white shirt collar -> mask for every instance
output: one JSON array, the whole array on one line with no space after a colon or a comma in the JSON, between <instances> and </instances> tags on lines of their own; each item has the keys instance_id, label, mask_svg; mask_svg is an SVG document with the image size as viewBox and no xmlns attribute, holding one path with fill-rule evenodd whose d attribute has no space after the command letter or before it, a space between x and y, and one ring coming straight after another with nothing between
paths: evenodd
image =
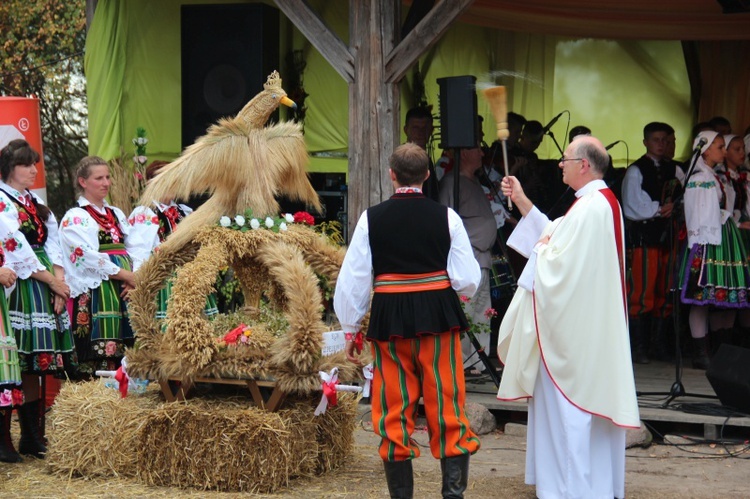
<instances>
[{"instance_id":1,"label":"white shirt collar","mask_svg":"<svg viewBox=\"0 0 750 499\"><path fill-rule=\"evenodd\" d=\"M27 192L21 192L12 187L3 181L0 180L0 188L18 199L19 201L23 201L27 195L31 195Z\"/></svg>"},{"instance_id":2,"label":"white shirt collar","mask_svg":"<svg viewBox=\"0 0 750 499\"><path fill-rule=\"evenodd\" d=\"M89 201L84 196L80 196L77 201L78 205L82 208L89 205L93 206L96 211L102 214L106 214L106 210L97 206ZM109 207L108 203L105 198L103 202L104 208Z\"/></svg>"},{"instance_id":3,"label":"white shirt collar","mask_svg":"<svg viewBox=\"0 0 750 499\"><path fill-rule=\"evenodd\" d=\"M575 195L579 198L595 190L599 190L607 188L607 183L600 179L596 179L591 181L585 185L577 191L576 191Z\"/></svg>"}]
</instances>

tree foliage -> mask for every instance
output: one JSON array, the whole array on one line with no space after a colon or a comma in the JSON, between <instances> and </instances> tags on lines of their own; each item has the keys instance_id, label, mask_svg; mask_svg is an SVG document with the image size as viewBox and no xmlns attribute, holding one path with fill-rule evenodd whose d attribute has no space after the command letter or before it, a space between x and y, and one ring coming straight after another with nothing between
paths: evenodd
<instances>
[{"instance_id":1,"label":"tree foliage","mask_svg":"<svg viewBox=\"0 0 750 499\"><path fill-rule=\"evenodd\" d=\"M86 31L85 2L81 0L47 0L42 2L23 0L1 0L0 5L0 32L4 34L0 41L0 94L12 96L25 96L34 95L39 98L47 183L48 202L53 211L60 214L73 204L74 196L73 168L79 159L87 153L87 115L83 58Z\"/></svg>"}]
</instances>

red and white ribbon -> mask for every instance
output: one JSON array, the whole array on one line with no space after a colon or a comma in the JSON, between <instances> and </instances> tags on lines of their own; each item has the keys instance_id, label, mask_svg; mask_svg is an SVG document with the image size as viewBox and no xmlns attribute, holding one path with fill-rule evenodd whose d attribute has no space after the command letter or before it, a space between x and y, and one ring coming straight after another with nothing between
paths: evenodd
<instances>
[{"instance_id":1,"label":"red and white ribbon","mask_svg":"<svg viewBox=\"0 0 750 499\"><path fill-rule=\"evenodd\" d=\"M122 365L117 370L114 375L114 379L118 382L118 386L121 396L121 398L125 398L127 396L128 392L129 379L127 374Z\"/></svg>"},{"instance_id":2,"label":"red and white ribbon","mask_svg":"<svg viewBox=\"0 0 750 499\"><path fill-rule=\"evenodd\" d=\"M338 382L338 368L334 367L329 373L322 371L318 371L322 381L322 388L323 394L320 402L315 410L314 415L319 415L325 413L329 405L333 407L337 406L337 399L336 386Z\"/></svg>"}]
</instances>

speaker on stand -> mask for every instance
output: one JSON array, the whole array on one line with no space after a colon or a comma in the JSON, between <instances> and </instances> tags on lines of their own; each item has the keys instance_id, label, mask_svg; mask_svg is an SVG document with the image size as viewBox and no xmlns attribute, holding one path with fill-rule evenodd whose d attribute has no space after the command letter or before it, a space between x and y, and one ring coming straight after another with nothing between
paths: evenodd
<instances>
[{"instance_id":1,"label":"speaker on stand","mask_svg":"<svg viewBox=\"0 0 750 499\"><path fill-rule=\"evenodd\" d=\"M454 180L454 210L459 213L460 199L459 195L461 150L479 147L477 100L476 89L476 77L470 75L462 76L448 77L436 79L439 86L440 136L441 140L440 147L453 150L454 162L453 170ZM500 381L499 377L482 346L472 332L468 330L467 335L478 357L486 369L495 385L499 386Z\"/></svg>"},{"instance_id":2,"label":"speaker on stand","mask_svg":"<svg viewBox=\"0 0 750 499\"><path fill-rule=\"evenodd\" d=\"M182 5L181 10L182 114L182 147L187 147L206 132L208 127L222 117L233 116L262 89L268 74L279 67L279 11L264 4L211 4L205 5Z\"/></svg>"}]
</instances>

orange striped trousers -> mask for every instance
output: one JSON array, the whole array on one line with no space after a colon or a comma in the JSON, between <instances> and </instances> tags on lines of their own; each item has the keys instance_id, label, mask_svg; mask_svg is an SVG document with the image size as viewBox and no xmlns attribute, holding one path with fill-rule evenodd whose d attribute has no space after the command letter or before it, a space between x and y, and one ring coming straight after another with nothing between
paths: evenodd
<instances>
[{"instance_id":1,"label":"orange striped trousers","mask_svg":"<svg viewBox=\"0 0 750 499\"><path fill-rule=\"evenodd\" d=\"M426 335L413 339L399 339L391 341L373 341L374 371L371 408L374 432L382 438L379 448L380 457L386 461L399 461L419 457L421 451L411 437L414 430L419 400L423 396L431 452L436 459L474 453L480 448L480 441L471 430L465 412L465 386L459 333L445 333L437 335Z\"/></svg>"},{"instance_id":2,"label":"orange striped trousers","mask_svg":"<svg viewBox=\"0 0 750 499\"><path fill-rule=\"evenodd\" d=\"M646 247L648 248L638 247L628 251L630 265L627 282L629 313L630 317L646 314L661 318L671 315L672 305L668 299L670 287L674 284L674 264L671 260L671 255L669 249Z\"/></svg>"}]
</instances>

